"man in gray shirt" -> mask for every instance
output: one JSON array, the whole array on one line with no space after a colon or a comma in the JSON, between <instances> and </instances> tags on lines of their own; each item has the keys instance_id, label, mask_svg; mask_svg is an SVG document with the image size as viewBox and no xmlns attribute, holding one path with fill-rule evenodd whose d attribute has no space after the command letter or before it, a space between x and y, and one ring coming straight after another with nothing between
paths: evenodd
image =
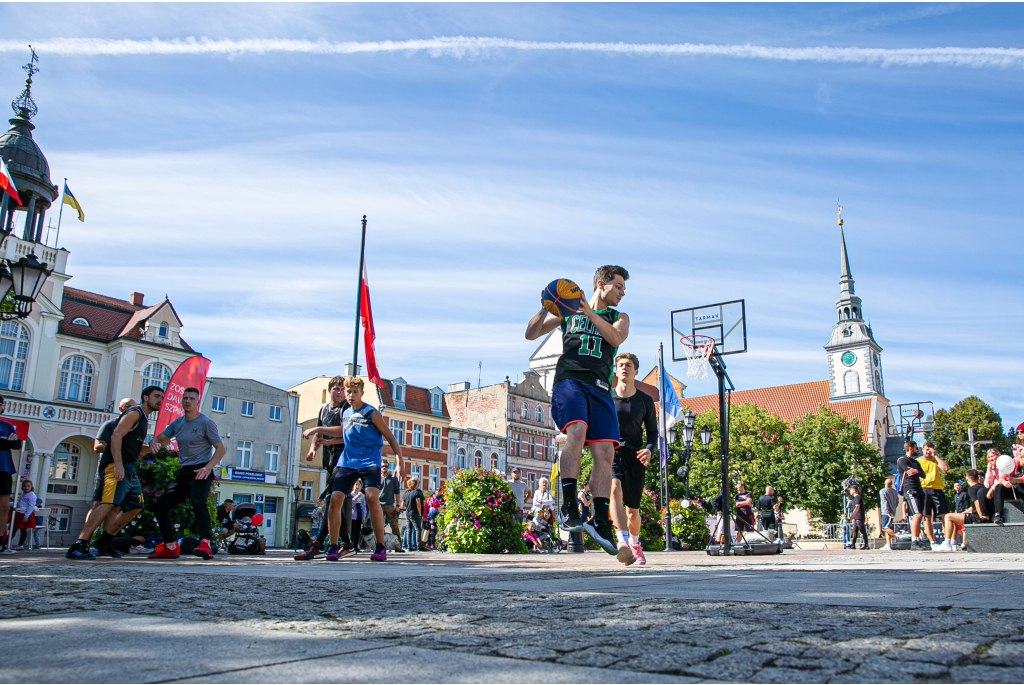
<instances>
[{"instance_id":1,"label":"man in gray shirt","mask_svg":"<svg viewBox=\"0 0 1024 685\"><path fill-rule=\"evenodd\" d=\"M390 466L387 461L383 461L381 468L381 484L379 498L384 517L385 523L389 525L393 534L398 540L402 539L399 523L399 513L396 506L401 494L401 484L396 476L390 474ZM395 552L404 552L403 548L399 545Z\"/></svg>"},{"instance_id":2,"label":"man in gray shirt","mask_svg":"<svg viewBox=\"0 0 1024 685\"><path fill-rule=\"evenodd\" d=\"M174 559L180 556L171 511L188 500L194 512L201 541L193 553L203 559L213 559L213 552L209 542L213 536L211 520L207 503L213 481L212 472L226 452L216 424L198 411L200 394L197 388L186 388L182 394L183 416L170 423L149 445L154 453L174 439L178 441L179 457L179 469L154 506L154 513L160 527L163 541L149 558L154 559Z\"/></svg>"},{"instance_id":3,"label":"man in gray shirt","mask_svg":"<svg viewBox=\"0 0 1024 685\"><path fill-rule=\"evenodd\" d=\"M516 499L517 507L517 517L521 519L523 510L525 505L525 498L526 484L520 480L521 474L519 467L513 467L511 474L511 479L508 483Z\"/></svg>"},{"instance_id":4,"label":"man in gray shirt","mask_svg":"<svg viewBox=\"0 0 1024 685\"><path fill-rule=\"evenodd\" d=\"M894 531L894 525L896 517L896 510L898 506L898 493L893 487L894 480L891 476L885 479L885 487L879 490L880 504L880 527L886 538L886 544L880 549L888 551L892 551L891 543L896 540L896 535Z\"/></svg>"}]
</instances>

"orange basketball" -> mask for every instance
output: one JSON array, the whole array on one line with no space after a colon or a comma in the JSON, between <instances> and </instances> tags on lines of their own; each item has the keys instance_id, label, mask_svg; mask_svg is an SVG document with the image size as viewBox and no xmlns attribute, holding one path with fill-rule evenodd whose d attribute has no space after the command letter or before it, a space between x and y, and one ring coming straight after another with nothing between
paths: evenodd
<instances>
[{"instance_id":1,"label":"orange basketball","mask_svg":"<svg viewBox=\"0 0 1024 685\"><path fill-rule=\"evenodd\" d=\"M578 311L583 294L579 287L572 281L568 279L558 279L549 283L542 293L541 302L544 308L556 316L566 317Z\"/></svg>"}]
</instances>

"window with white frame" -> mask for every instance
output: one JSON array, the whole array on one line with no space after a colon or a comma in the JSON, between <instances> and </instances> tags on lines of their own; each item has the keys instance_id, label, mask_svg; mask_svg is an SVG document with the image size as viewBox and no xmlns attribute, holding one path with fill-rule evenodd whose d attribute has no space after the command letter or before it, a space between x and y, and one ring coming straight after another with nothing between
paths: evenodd
<instances>
[{"instance_id":1,"label":"window with white frame","mask_svg":"<svg viewBox=\"0 0 1024 685\"><path fill-rule=\"evenodd\" d=\"M0 388L20 391L23 385L25 364L29 343L29 334L27 328L16 321L11 320L3 322L0 326Z\"/></svg>"},{"instance_id":2,"label":"window with white frame","mask_svg":"<svg viewBox=\"0 0 1024 685\"><path fill-rule=\"evenodd\" d=\"M410 465L410 477L416 480L416 485L414 486L418 488L422 487L422 466L417 464Z\"/></svg>"},{"instance_id":3,"label":"window with white frame","mask_svg":"<svg viewBox=\"0 0 1024 685\"><path fill-rule=\"evenodd\" d=\"M236 459L236 467L245 469L249 469L251 466L252 454L252 442L249 441L237 440Z\"/></svg>"},{"instance_id":4,"label":"window with white frame","mask_svg":"<svg viewBox=\"0 0 1024 685\"><path fill-rule=\"evenodd\" d=\"M412 443L412 447L423 447L423 426L419 424L413 424Z\"/></svg>"},{"instance_id":5,"label":"window with white frame","mask_svg":"<svg viewBox=\"0 0 1024 685\"><path fill-rule=\"evenodd\" d=\"M168 337L169 327L166 322L161 322L158 327L158 336L162 338Z\"/></svg>"},{"instance_id":6,"label":"window with white frame","mask_svg":"<svg viewBox=\"0 0 1024 685\"><path fill-rule=\"evenodd\" d=\"M405 423L401 420L391 419L389 422L389 427L399 445L405 445L404 436L404 431Z\"/></svg>"},{"instance_id":7,"label":"window with white frame","mask_svg":"<svg viewBox=\"0 0 1024 685\"><path fill-rule=\"evenodd\" d=\"M467 454L464 448L460 447L457 451L456 460L456 467L460 469L466 468L466 464Z\"/></svg>"},{"instance_id":8,"label":"window with white frame","mask_svg":"<svg viewBox=\"0 0 1024 685\"><path fill-rule=\"evenodd\" d=\"M429 480L428 489L432 491L436 491L439 486L439 468L435 467L429 467Z\"/></svg>"},{"instance_id":9,"label":"window with white frame","mask_svg":"<svg viewBox=\"0 0 1024 685\"><path fill-rule=\"evenodd\" d=\"M165 389L170 379L171 373L167 367L159 363L151 363L144 368L143 377L143 387L153 386L154 385L159 387Z\"/></svg>"},{"instance_id":10,"label":"window with white frame","mask_svg":"<svg viewBox=\"0 0 1024 685\"><path fill-rule=\"evenodd\" d=\"M60 382L57 398L72 401L88 402L91 397L91 390L93 382L93 364L84 357L75 355L65 359L61 366Z\"/></svg>"},{"instance_id":11,"label":"window with white frame","mask_svg":"<svg viewBox=\"0 0 1024 685\"><path fill-rule=\"evenodd\" d=\"M521 406L521 417L527 420L530 416L529 405L524 401Z\"/></svg>"},{"instance_id":12,"label":"window with white frame","mask_svg":"<svg viewBox=\"0 0 1024 685\"><path fill-rule=\"evenodd\" d=\"M490 458L491 464L491 469L497 471L498 469L498 456L496 453L492 453Z\"/></svg>"},{"instance_id":13,"label":"window with white frame","mask_svg":"<svg viewBox=\"0 0 1024 685\"><path fill-rule=\"evenodd\" d=\"M50 532L69 532L72 508L64 506L50 507L50 515L48 524Z\"/></svg>"},{"instance_id":14,"label":"window with white frame","mask_svg":"<svg viewBox=\"0 0 1024 685\"><path fill-rule=\"evenodd\" d=\"M241 403L241 416L246 417L254 417L254 401L249 401L243 400Z\"/></svg>"},{"instance_id":15,"label":"window with white frame","mask_svg":"<svg viewBox=\"0 0 1024 685\"><path fill-rule=\"evenodd\" d=\"M528 475L527 479L528 487L531 491L535 491L537 486L537 478L536 474L531 472Z\"/></svg>"},{"instance_id":16,"label":"window with white frame","mask_svg":"<svg viewBox=\"0 0 1024 685\"><path fill-rule=\"evenodd\" d=\"M536 448L536 437L531 436L530 441L530 458L539 458L539 454Z\"/></svg>"},{"instance_id":17,"label":"window with white frame","mask_svg":"<svg viewBox=\"0 0 1024 685\"><path fill-rule=\"evenodd\" d=\"M430 407L432 411L441 411L442 394L437 391L430 391Z\"/></svg>"},{"instance_id":18,"label":"window with white frame","mask_svg":"<svg viewBox=\"0 0 1024 685\"><path fill-rule=\"evenodd\" d=\"M70 322L74 325L77 325L85 327L91 327L89 321L84 317L76 317Z\"/></svg>"},{"instance_id":19,"label":"window with white frame","mask_svg":"<svg viewBox=\"0 0 1024 685\"><path fill-rule=\"evenodd\" d=\"M535 409L535 415L536 421L540 422L544 422L544 410L542 406L538 405Z\"/></svg>"},{"instance_id":20,"label":"window with white frame","mask_svg":"<svg viewBox=\"0 0 1024 685\"><path fill-rule=\"evenodd\" d=\"M279 470L281 445L268 444L266 448L265 459L265 471L275 473Z\"/></svg>"},{"instance_id":21,"label":"window with white frame","mask_svg":"<svg viewBox=\"0 0 1024 685\"><path fill-rule=\"evenodd\" d=\"M430 449L435 450L440 450L440 428L436 427L432 427L430 437Z\"/></svg>"},{"instance_id":22,"label":"window with white frame","mask_svg":"<svg viewBox=\"0 0 1024 685\"><path fill-rule=\"evenodd\" d=\"M65 442L60 443L51 460L50 474L49 476L50 480L77 480L81 452L79 447L73 443Z\"/></svg>"},{"instance_id":23,"label":"window with white frame","mask_svg":"<svg viewBox=\"0 0 1024 685\"><path fill-rule=\"evenodd\" d=\"M282 408L279 406L269 406L269 420L281 422L281 412Z\"/></svg>"},{"instance_id":24,"label":"window with white frame","mask_svg":"<svg viewBox=\"0 0 1024 685\"><path fill-rule=\"evenodd\" d=\"M482 452L479 450L477 450L474 455L473 464L474 468L481 468L483 461Z\"/></svg>"},{"instance_id":25,"label":"window with white frame","mask_svg":"<svg viewBox=\"0 0 1024 685\"><path fill-rule=\"evenodd\" d=\"M211 412L224 413L225 411L225 397L219 396L213 396L211 400Z\"/></svg>"},{"instance_id":26,"label":"window with white frame","mask_svg":"<svg viewBox=\"0 0 1024 685\"><path fill-rule=\"evenodd\" d=\"M397 380L392 381L392 393L393 401L404 405L406 396L406 388L405 383Z\"/></svg>"},{"instance_id":27,"label":"window with white frame","mask_svg":"<svg viewBox=\"0 0 1024 685\"><path fill-rule=\"evenodd\" d=\"M300 499L304 501L312 501L313 495L314 481L302 481L301 484L300 495Z\"/></svg>"}]
</instances>

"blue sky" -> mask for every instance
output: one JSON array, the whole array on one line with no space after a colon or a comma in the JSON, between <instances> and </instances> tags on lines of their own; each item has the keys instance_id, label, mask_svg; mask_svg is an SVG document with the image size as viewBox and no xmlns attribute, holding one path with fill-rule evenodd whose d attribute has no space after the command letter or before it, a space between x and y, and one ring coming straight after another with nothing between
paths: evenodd
<instances>
[{"instance_id":1,"label":"blue sky","mask_svg":"<svg viewBox=\"0 0 1024 685\"><path fill-rule=\"evenodd\" d=\"M121 297L136 289L152 300L168 293L185 322L184 337L213 361L213 375L253 377L283 387L317 374L335 374L351 354L359 216L369 215L368 262L382 374L428 387L476 377L482 360L484 384L522 373L535 346L521 335L545 284L558 276L588 283L596 265L619 262L632 272L622 307L633 320L628 347L648 369L668 334L670 309L746 297L750 353L730 358L731 376L740 389L826 378L825 344L834 323L839 271L835 202L841 197L854 276L882 352L887 394L892 402L932 400L942 407L975 393L1000 410L1007 425L1024 421L1022 339L1020 206L1024 145L1024 9L1019 5L465 5L103 5L6 4L0 7L0 93L18 94L29 41L39 49L37 136L56 180L65 177L89 216L86 224L65 220L61 234L74 286ZM689 396L713 391L710 380L692 383Z\"/></svg>"}]
</instances>

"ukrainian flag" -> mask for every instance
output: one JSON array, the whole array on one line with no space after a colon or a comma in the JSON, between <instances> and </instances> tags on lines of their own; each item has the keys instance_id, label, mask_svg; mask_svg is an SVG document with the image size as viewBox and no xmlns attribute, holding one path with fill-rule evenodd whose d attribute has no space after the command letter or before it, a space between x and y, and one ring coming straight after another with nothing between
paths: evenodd
<instances>
[{"instance_id":1,"label":"ukrainian flag","mask_svg":"<svg viewBox=\"0 0 1024 685\"><path fill-rule=\"evenodd\" d=\"M68 205L77 210L79 220L84 222L85 216L84 212L81 206L69 189L65 182L63 192L63 203Z\"/></svg>"}]
</instances>

